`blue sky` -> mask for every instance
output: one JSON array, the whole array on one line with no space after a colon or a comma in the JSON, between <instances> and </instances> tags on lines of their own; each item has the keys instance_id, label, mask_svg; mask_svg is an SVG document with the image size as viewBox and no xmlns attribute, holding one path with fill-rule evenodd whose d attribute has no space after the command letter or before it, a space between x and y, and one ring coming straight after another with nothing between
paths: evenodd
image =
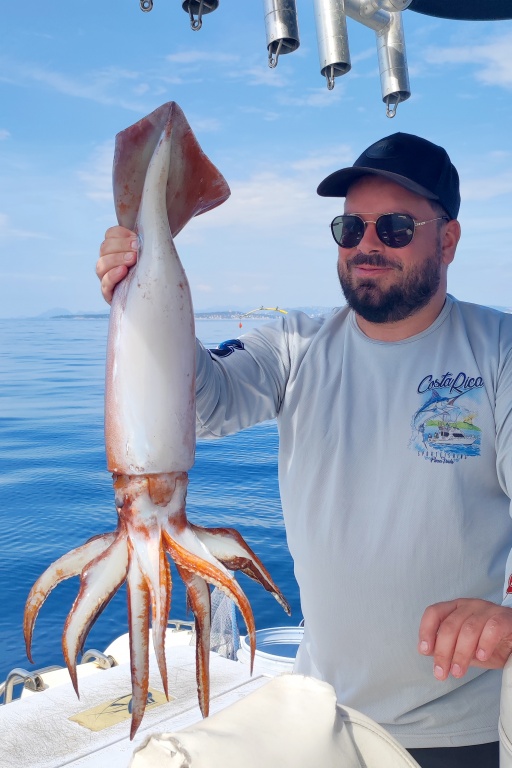
<instances>
[{"instance_id":1,"label":"blue sky","mask_svg":"<svg viewBox=\"0 0 512 768\"><path fill-rule=\"evenodd\" d=\"M335 268L336 250L328 225L342 202L316 197L316 184L331 171L349 164L372 142L397 130L417 133L447 148L462 177L462 240L449 276L450 291L463 300L512 307L511 209L512 191L512 22L473 23L438 20L405 11L404 21L412 96L390 121L381 100L374 33L348 20L352 68L329 93L319 69L312 0L297 0L301 41L299 51L282 57L276 70L268 69L262 3L258 0L221 0L218 10L205 17L202 31L192 32L179 0L154 0L153 12L141 13L138 0L75 0L63 4L26 0L4 3L0 44L0 317L32 316L57 306L76 311L105 309L93 269L104 230L114 222L110 175L115 134L169 99L179 102L206 153L224 174L232 189L231 199L218 209L192 221L175 241L190 280L196 311L212 307L302 306L342 304Z\"/></svg>"}]
</instances>

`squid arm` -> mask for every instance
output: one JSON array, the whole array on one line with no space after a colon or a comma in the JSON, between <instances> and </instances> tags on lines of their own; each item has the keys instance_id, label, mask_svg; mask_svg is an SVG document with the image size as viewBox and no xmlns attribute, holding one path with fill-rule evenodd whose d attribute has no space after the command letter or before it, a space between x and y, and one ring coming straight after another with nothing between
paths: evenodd
<instances>
[{"instance_id":1,"label":"squid arm","mask_svg":"<svg viewBox=\"0 0 512 768\"><path fill-rule=\"evenodd\" d=\"M204 579L181 566L176 565L178 571L187 588L187 599L195 617L196 639L196 676L200 710L204 718L209 715L209 697L210 693L209 676L209 661L211 626L211 617L210 612L211 606L210 591L207 583Z\"/></svg>"},{"instance_id":2,"label":"squid arm","mask_svg":"<svg viewBox=\"0 0 512 768\"><path fill-rule=\"evenodd\" d=\"M44 573L38 578L31 590L27 599L25 612L23 629L26 647L27 657L34 664L31 649L34 626L40 609L52 590L60 583L69 578L79 575L88 564L108 549L114 541L116 533L112 532L90 538L90 540L61 557L48 567Z\"/></svg>"},{"instance_id":3,"label":"squid arm","mask_svg":"<svg viewBox=\"0 0 512 768\"><path fill-rule=\"evenodd\" d=\"M76 669L76 662L78 654L82 648L90 628L98 616L126 579L128 568L128 552L125 537L118 537L109 548L90 563L82 573L79 593L72 607L65 624L63 633L62 644L65 661L75 690L78 696L78 683Z\"/></svg>"},{"instance_id":4,"label":"squid arm","mask_svg":"<svg viewBox=\"0 0 512 768\"><path fill-rule=\"evenodd\" d=\"M236 530L231 528L207 528L188 523L198 538L211 553L217 559L227 568L231 570L239 570L258 583L266 590L272 594L288 615L292 614L290 606L274 582L261 561L255 554Z\"/></svg>"}]
</instances>

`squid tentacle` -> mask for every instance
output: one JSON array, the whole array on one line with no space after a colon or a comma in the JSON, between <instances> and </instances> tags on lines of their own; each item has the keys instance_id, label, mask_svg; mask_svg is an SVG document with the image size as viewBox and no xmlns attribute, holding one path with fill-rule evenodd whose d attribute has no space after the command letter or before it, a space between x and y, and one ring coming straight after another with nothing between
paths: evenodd
<instances>
[{"instance_id":1,"label":"squid tentacle","mask_svg":"<svg viewBox=\"0 0 512 768\"><path fill-rule=\"evenodd\" d=\"M62 644L65 661L75 690L78 696L78 683L76 669L77 656L83 645L89 630L95 620L126 579L128 568L128 551L126 534L123 530L105 552L89 563L81 576L80 590L68 616L64 628Z\"/></svg>"},{"instance_id":2,"label":"squid tentacle","mask_svg":"<svg viewBox=\"0 0 512 768\"><path fill-rule=\"evenodd\" d=\"M272 594L288 615L292 613L288 603L261 561L247 544L239 532L232 528L208 528L189 523L191 528L199 539L213 555L217 559L227 568L231 570L239 570L258 583L266 590Z\"/></svg>"},{"instance_id":3,"label":"squid tentacle","mask_svg":"<svg viewBox=\"0 0 512 768\"><path fill-rule=\"evenodd\" d=\"M116 531L92 537L87 542L67 553L51 564L37 580L30 591L26 602L23 627L27 656L33 664L33 659L31 649L34 626L40 609L51 592L58 584L69 578L79 575L88 564L108 549L116 538Z\"/></svg>"},{"instance_id":4,"label":"squid tentacle","mask_svg":"<svg viewBox=\"0 0 512 768\"><path fill-rule=\"evenodd\" d=\"M217 587L231 598L240 611L246 625L250 643L250 670L252 674L256 644L254 616L249 601L238 583L222 564L216 561L196 537L190 529L180 532L173 531L174 538L164 529L163 536L167 550L176 564L190 572L198 574L208 583ZM176 539L178 534L180 538L187 538L187 542L180 542ZM187 532L191 536L184 536Z\"/></svg>"},{"instance_id":5,"label":"squid tentacle","mask_svg":"<svg viewBox=\"0 0 512 768\"><path fill-rule=\"evenodd\" d=\"M187 588L187 598L194 614L196 633L196 676L200 711L203 717L207 717L209 713L210 686L209 681L209 662L211 627L211 604L210 591L207 583L203 578L181 566L176 564L177 569Z\"/></svg>"},{"instance_id":6,"label":"squid tentacle","mask_svg":"<svg viewBox=\"0 0 512 768\"><path fill-rule=\"evenodd\" d=\"M149 629L150 607L150 592L147 584L131 545L129 545L130 550L127 580L127 591L131 674L132 684L132 717L130 735L130 740L134 737L144 715L149 685Z\"/></svg>"},{"instance_id":7,"label":"squid tentacle","mask_svg":"<svg viewBox=\"0 0 512 768\"><path fill-rule=\"evenodd\" d=\"M160 616L155 618L152 623L153 645L166 697L169 699L167 669L165 651L165 642L168 619L170 613L171 603L172 582L171 569L162 543L160 554L160 581L161 585L160 608Z\"/></svg>"},{"instance_id":8,"label":"squid tentacle","mask_svg":"<svg viewBox=\"0 0 512 768\"><path fill-rule=\"evenodd\" d=\"M165 554L160 527L155 517L151 516L151 520L147 521L144 532L127 524L130 540L135 552L139 567L146 580L147 587L151 596L153 644L156 658L166 697L169 698L168 690L167 669L165 653L165 636L171 600L171 578L170 567Z\"/></svg>"}]
</instances>

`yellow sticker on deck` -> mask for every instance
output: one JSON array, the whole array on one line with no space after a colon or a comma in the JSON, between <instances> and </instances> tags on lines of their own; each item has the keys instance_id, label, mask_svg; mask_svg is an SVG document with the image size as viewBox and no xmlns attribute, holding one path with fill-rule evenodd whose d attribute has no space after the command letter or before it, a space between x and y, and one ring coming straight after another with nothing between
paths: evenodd
<instances>
[{"instance_id":1,"label":"yellow sticker on deck","mask_svg":"<svg viewBox=\"0 0 512 768\"><path fill-rule=\"evenodd\" d=\"M80 713L69 718L69 720L74 721L92 731L99 731L131 718L132 712L132 694L127 694L116 699L99 705L89 710ZM161 692L149 688L147 699L146 710L151 710L168 702L165 695ZM169 697L169 701L173 701L174 697Z\"/></svg>"}]
</instances>

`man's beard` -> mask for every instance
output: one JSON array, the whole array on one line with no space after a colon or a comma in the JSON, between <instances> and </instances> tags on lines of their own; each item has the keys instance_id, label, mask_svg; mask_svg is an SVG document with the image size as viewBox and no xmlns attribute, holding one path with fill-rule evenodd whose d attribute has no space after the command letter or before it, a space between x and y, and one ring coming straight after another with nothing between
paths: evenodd
<instances>
[{"instance_id":1,"label":"man's beard","mask_svg":"<svg viewBox=\"0 0 512 768\"><path fill-rule=\"evenodd\" d=\"M407 318L425 306L436 292L440 284L442 255L441 246L438 241L434 257L426 260L424 264L413 268L397 283L387 288L382 288L377 280L370 277L355 284L350 273L350 267L364 264L379 267L391 266L398 272L403 272L403 265L388 259L381 254L358 254L348 261L343 273L338 263L338 274L342 290L349 306L358 314L369 322L377 323L396 322Z\"/></svg>"}]
</instances>

